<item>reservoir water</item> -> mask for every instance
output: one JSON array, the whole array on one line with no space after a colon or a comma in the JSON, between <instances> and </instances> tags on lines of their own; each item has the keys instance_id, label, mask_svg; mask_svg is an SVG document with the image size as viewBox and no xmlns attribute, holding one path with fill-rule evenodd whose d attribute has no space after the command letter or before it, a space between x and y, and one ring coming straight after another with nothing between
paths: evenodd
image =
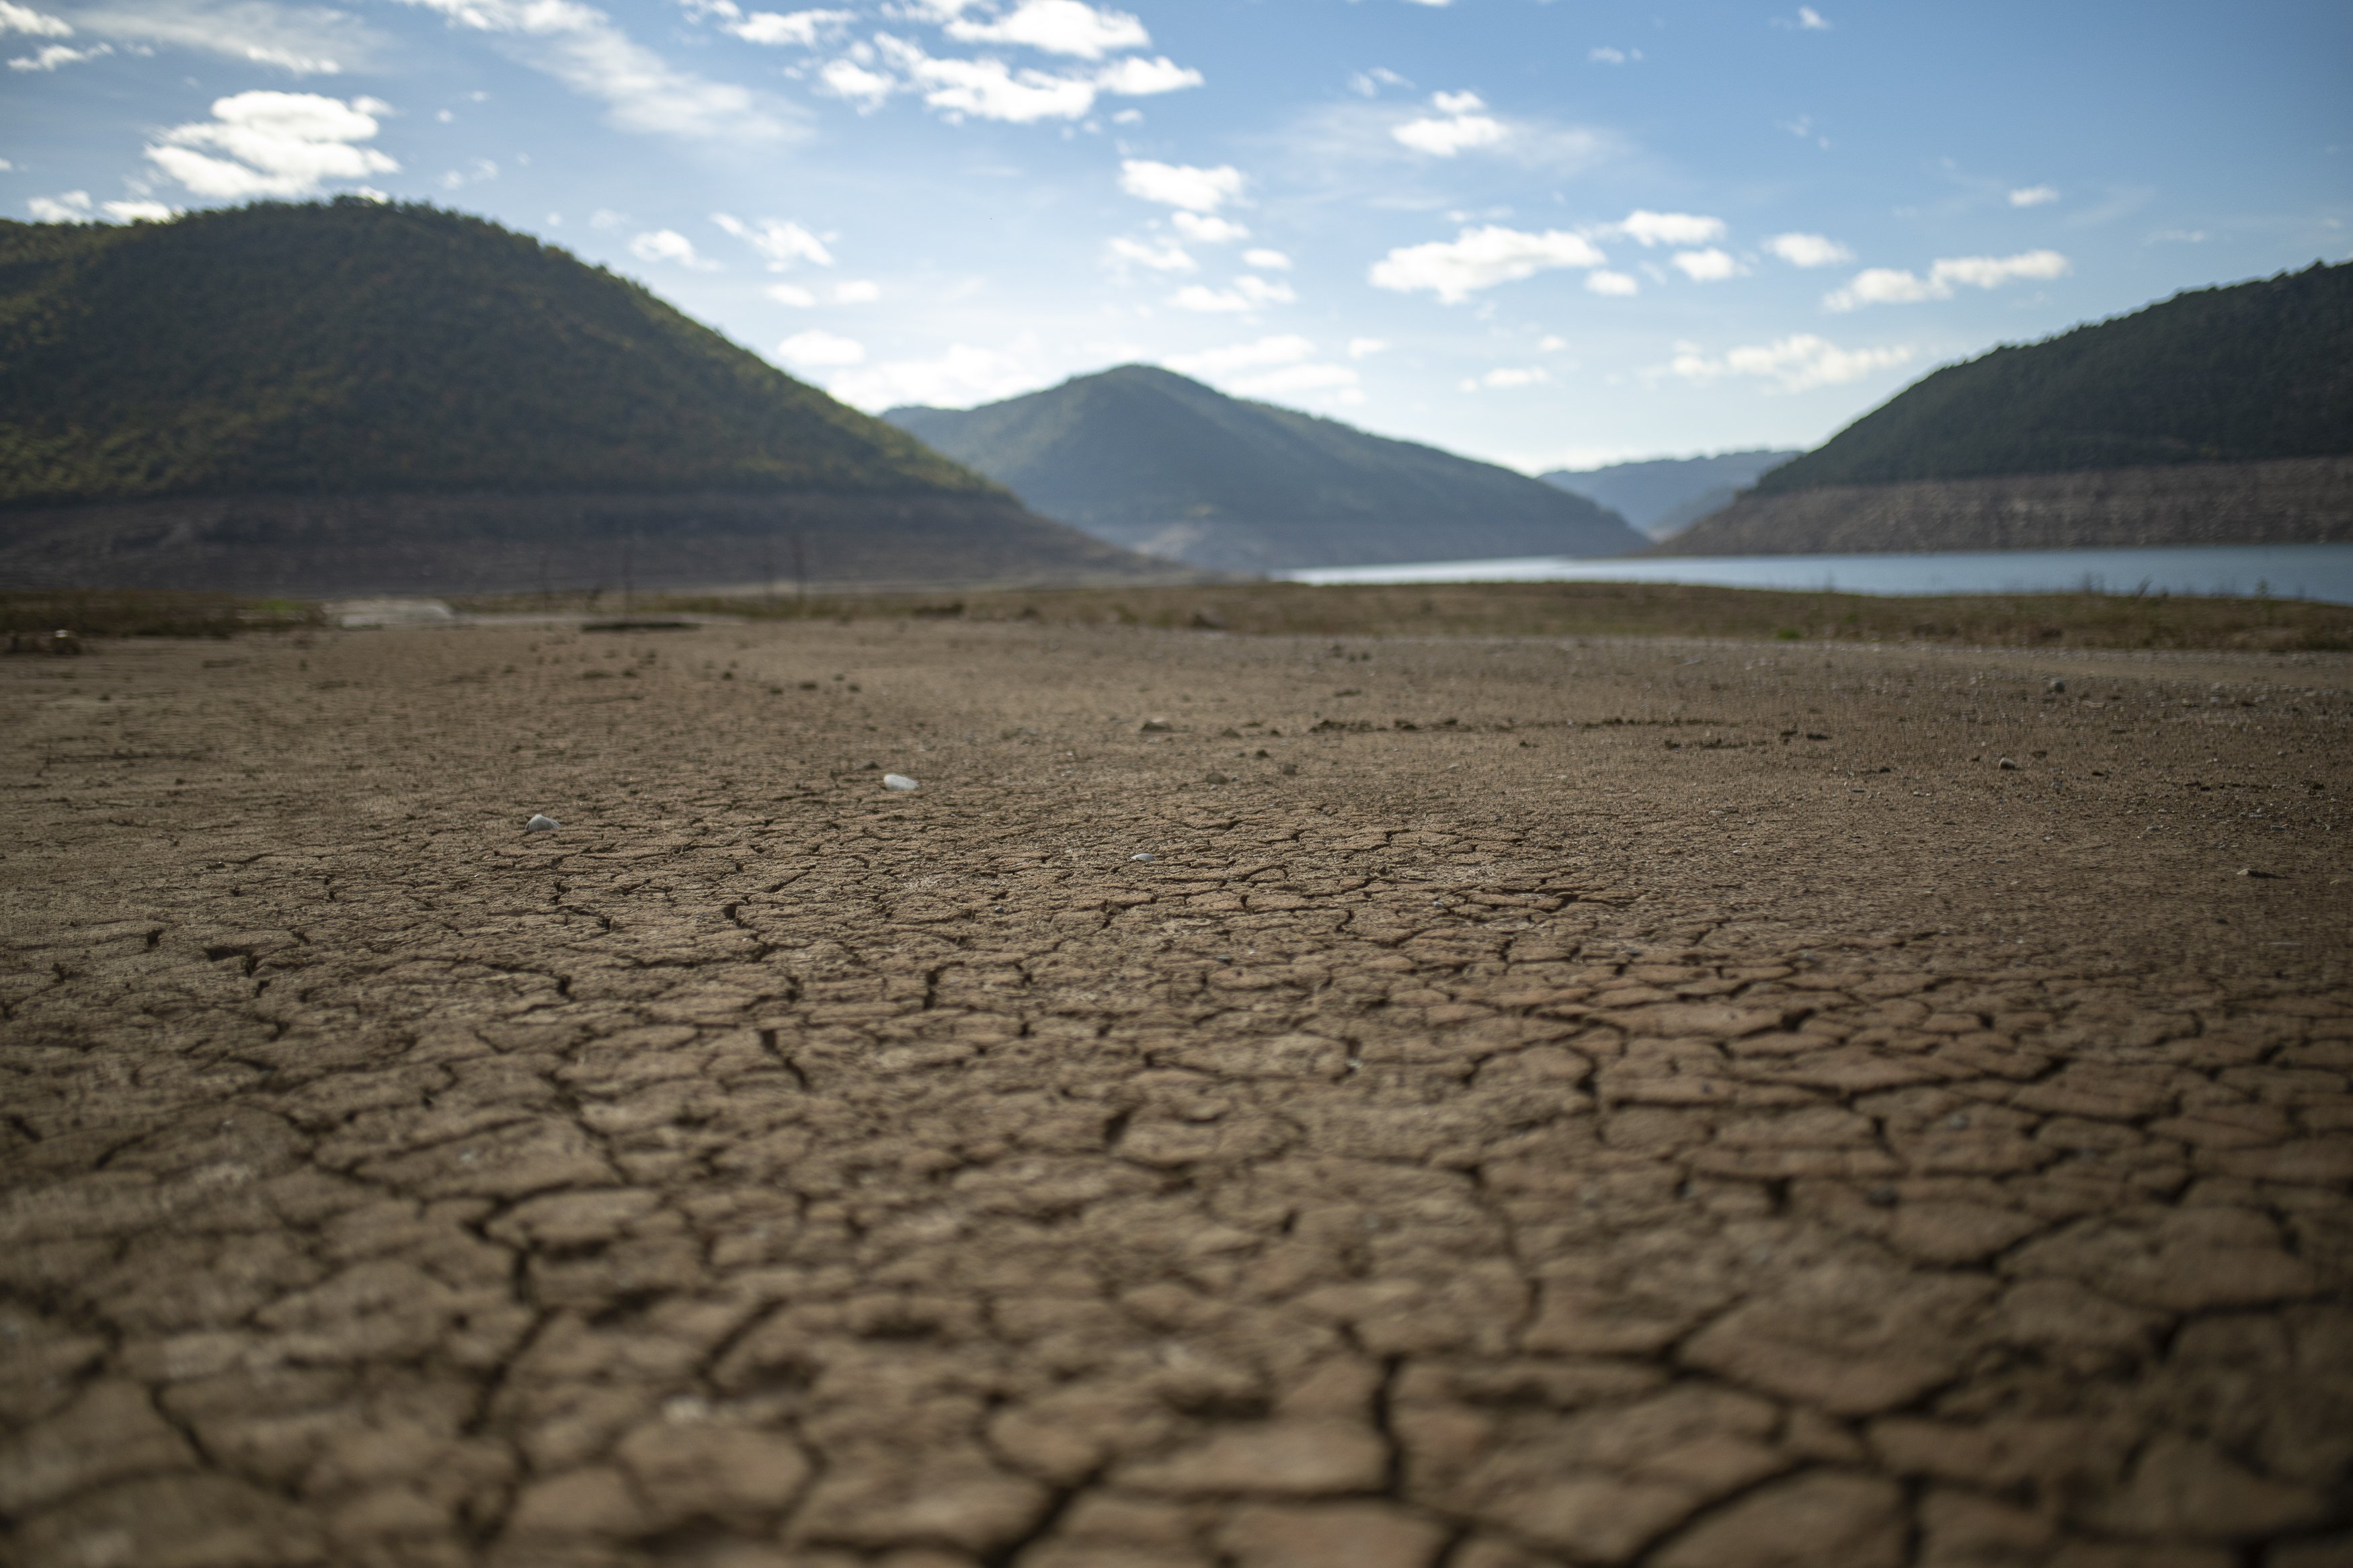
<instances>
[{"instance_id":1,"label":"reservoir water","mask_svg":"<svg viewBox=\"0 0 2353 1568\"><path fill-rule=\"evenodd\" d=\"M1282 574L1288 580L1321 584L1571 581L1665 583L1893 595L2080 593L2268 596L2353 605L2353 543L2240 546L2084 549L1969 552L1719 557L1525 558L1324 568Z\"/></svg>"}]
</instances>

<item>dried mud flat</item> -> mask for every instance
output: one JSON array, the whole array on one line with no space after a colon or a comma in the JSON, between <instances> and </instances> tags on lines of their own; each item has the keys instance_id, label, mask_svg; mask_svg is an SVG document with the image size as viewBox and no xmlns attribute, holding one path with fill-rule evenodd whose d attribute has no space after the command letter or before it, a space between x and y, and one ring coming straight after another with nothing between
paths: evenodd
<instances>
[{"instance_id":1,"label":"dried mud flat","mask_svg":"<svg viewBox=\"0 0 2353 1568\"><path fill-rule=\"evenodd\" d=\"M6 962L0 982L0 1561L80 1568L239 1568L245 1564L1279 1568L1967 1564L2304 1568L2353 1561L2352 660L2007 655L1725 644L1248 639L1178 633L865 623L597 637L558 627L326 634L0 662Z\"/></svg>"}]
</instances>

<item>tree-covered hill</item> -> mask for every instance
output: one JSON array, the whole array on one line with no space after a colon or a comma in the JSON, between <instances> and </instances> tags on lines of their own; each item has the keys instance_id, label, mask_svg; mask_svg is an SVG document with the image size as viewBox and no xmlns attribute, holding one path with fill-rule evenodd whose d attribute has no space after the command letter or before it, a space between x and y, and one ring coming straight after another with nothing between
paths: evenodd
<instances>
[{"instance_id":1,"label":"tree-covered hill","mask_svg":"<svg viewBox=\"0 0 2353 1568\"><path fill-rule=\"evenodd\" d=\"M798 493L999 497L990 482L768 364L628 281L491 223L420 205L385 205L348 198L327 205L268 205L194 214L164 225L0 225L0 504L21 506L174 497L446 492Z\"/></svg>"},{"instance_id":2,"label":"tree-covered hill","mask_svg":"<svg viewBox=\"0 0 2353 1568\"><path fill-rule=\"evenodd\" d=\"M1375 436L1334 420L1233 397L1161 368L1129 364L971 411L902 406L883 416L1010 488L1034 509L1112 542L1212 569L1261 571L1363 563L1544 554L1602 555L1627 552L1647 542L1613 512L1520 473L1421 445Z\"/></svg>"},{"instance_id":3,"label":"tree-covered hill","mask_svg":"<svg viewBox=\"0 0 2353 1568\"><path fill-rule=\"evenodd\" d=\"M2235 285L2185 292L2126 316L2078 328L2044 342L2003 348L1930 374L1819 447L1762 475L1753 494L1767 498L1829 487L2063 473L2181 464L2320 458L2353 452L2353 262Z\"/></svg>"}]
</instances>

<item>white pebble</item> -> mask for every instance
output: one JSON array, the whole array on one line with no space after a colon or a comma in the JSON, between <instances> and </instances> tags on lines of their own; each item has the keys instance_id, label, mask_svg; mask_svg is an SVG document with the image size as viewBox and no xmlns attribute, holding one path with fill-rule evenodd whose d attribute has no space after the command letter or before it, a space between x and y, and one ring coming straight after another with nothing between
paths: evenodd
<instances>
[{"instance_id":1,"label":"white pebble","mask_svg":"<svg viewBox=\"0 0 2353 1568\"><path fill-rule=\"evenodd\" d=\"M1151 853L1139 852L1131 855L1130 859L1136 862L1150 862L1155 858Z\"/></svg>"},{"instance_id":2,"label":"white pebble","mask_svg":"<svg viewBox=\"0 0 2353 1568\"><path fill-rule=\"evenodd\" d=\"M918 782L907 776L896 773L886 773L881 782L887 790L904 792L914 791L920 788Z\"/></svg>"},{"instance_id":3,"label":"white pebble","mask_svg":"<svg viewBox=\"0 0 2353 1568\"><path fill-rule=\"evenodd\" d=\"M535 814L525 823L525 830L531 832L547 832L555 830L562 826L559 822L543 814Z\"/></svg>"}]
</instances>

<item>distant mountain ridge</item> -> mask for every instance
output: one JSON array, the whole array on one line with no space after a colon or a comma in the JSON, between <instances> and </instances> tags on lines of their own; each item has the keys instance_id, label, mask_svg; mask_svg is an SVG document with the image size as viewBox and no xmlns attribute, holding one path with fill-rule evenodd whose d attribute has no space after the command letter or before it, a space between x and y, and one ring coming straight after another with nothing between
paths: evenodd
<instances>
[{"instance_id":1,"label":"distant mountain ridge","mask_svg":"<svg viewBox=\"0 0 2353 1568\"><path fill-rule=\"evenodd\" d=\"M2179 294L2136 312L1937 370L1817 448L1760 476L1754 489L1661 547L1676 554L2324 542L2353 536L2353 262Z\"/></svg>"},{"instance_id":2,"label":"distant mountain ridge","mask_svg":"<svg viewBox=\"0 0 2353 1568\"><path fill-rule=\"evenodd\" d=\"M1148 573L1149 563L1027 513L997 485L772 366L631 283L529 237L457 213L346 199L325 205L263 204L132 226L0 224L0 583L167 582L234 588L575 586L628 574L642 584L754 576L792 533L844 577L933 581L986 560L998 574Z\"/></svg>"},{"instance_id":3,"label":"distant mountain ridge","mask_svg":"<svg viewBox=\"0 0 2353 1568\"><path fill-rule=\"evenodd\" d=\"M1648 542L1611 511L1514 471L1424 446L1375 436L1331 419L1231 397L1163 368L1131 364L1074 379L1049 390L969 410L894 407L882 417L1016 491L1031 508L1113 542L1208 569L1268 572L1336 565L1545 554L1623 554Z\"/></svg>"},{"instance_id":4,"label":"distant mountain ridge","mask_svg":"<svg viewBox=\"0 0 2353 1568\"><path fill-rule=\"evenodd\" d=\"M1751 487L1762 473L1801 454L1799 449L1762 449L1735 451L1694 458L1641 460L1580 470L1558 469L1540 473L1539 479L1620 512L1633 526L1654 539L1667 539L1694 521L1729 504L1739 490Z\"/></svg>"}]
</instances>

